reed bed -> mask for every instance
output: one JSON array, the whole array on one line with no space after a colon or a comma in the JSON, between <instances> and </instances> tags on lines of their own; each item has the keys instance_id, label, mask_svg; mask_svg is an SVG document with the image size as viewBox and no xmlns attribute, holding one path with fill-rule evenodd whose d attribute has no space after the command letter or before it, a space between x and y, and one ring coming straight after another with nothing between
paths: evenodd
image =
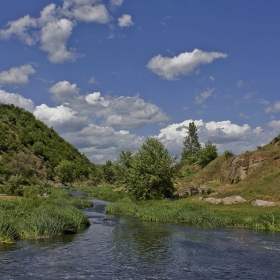
<instances>
[{"instance_id":1,"label":"reed bed","mask_svg":"<svg viewBox=\"0 0 280 280\"><path fill-rule=\"evenodd\" d=\"M92 206L92 203L84 199L69 196L65 190L54 189L49 192L49 197L45 198L41 197L37 197L29 198L23 197L11 200L0 200L0 243L12 243L20 239L50 237L63 234L64 233L75 233L80 230L89 226L90 223L86 216L79 209Z\"/></svg>"}]
</instances>

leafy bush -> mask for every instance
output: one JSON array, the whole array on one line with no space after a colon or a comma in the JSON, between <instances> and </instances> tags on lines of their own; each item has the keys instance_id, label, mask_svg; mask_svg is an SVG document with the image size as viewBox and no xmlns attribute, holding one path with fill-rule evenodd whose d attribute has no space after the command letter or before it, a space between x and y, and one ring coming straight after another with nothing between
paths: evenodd
<instances>
[{"instance_id":1,"label":"leafy bush","mask_svg":"<svg viewBox=\"0 0 280 280\"><path fill-rule=\"evenodd\" d=\"M62 183L73 183L76 178L76 176L75 167L73 163L67 160L63 160L56 168L57 173Z\"/></svg>"},{"instance_id":2,"label":"leafy bush","mask_svg":"<svg viewBox=\"0 0 280 280\"><path fill-rule=\"evenodd\" d=\"M232 151L226 150L223 155L224 155L225 158L228 159L233 156L235 155L231 152Z\"/></svg>"},{"instance_id":3,"label":"leafy bush","mask_svg":"<svg viewBox=\"0 0 280 280\"><path fill-rule=\"evenodd\" d=\"M276 136L273 140L275 143L280 141L280 134L277 135L279 136Z\"/></svg>"},{"instance_id":4,"label":"leafy bush","mask_svg":"<svg viewBox=\"0 0 280 280\"><path fill-rule=\"evenodd\" d=\"M204 148L200 149L198 152L198 159L199 157L198 163L203 167L205 166L218 157L217 149L216 145L214 145L211 141L207 141L204 146Z\"/></svg>"}]
</instances>

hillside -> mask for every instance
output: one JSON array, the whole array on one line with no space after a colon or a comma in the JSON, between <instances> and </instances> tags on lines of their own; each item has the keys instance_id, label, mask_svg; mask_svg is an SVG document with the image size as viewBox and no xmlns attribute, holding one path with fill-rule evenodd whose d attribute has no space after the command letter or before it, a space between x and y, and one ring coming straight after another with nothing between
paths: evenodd
<instances>
[{"instance_id":1,"label":"hillside","mask_svg":"<svg viewBox=\"0 0 280 280\"><path fill-rule=\"evenodd\" d=\"M211 193L211 197L223 198L227 196L238 195L249 201L255 199L260 199L278 202L280 201L280 138L278 135L268 144L262 147L258 147L255 151L248 151L245 153L238 155L233 155L227 152L220 156L204 168L194 167L190 168L185 165L182 169L181 176L178 178L176 186L177 189L187 186L209 185L213 193Z\"/></svg>"},{"instance_id":2,"label":"hillside","mask_svg":"<svg viewBox=\"0 0 280 280\"><path fill-rule=\"evenodd\" d=\"M0 104L0 184L4 185L10 181L20 180L26 185L39 184L43 183L53 185L61 182L86 181L91 181L92 184L99 180L99 172L95 165L91 162L75 148L58 135L52 128L48 128L43 122L39 121L30 113L20 108L13 105Z\"/></svg>"}]
</instances>

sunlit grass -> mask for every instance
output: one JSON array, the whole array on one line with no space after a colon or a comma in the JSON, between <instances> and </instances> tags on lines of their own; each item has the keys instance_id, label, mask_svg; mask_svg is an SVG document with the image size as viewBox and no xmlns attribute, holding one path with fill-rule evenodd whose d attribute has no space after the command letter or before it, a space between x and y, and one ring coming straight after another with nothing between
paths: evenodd
<instances>
[{"instance_id":1,"label":"sunlit grass","mask_svg":"<svg viewBox=\"0 0 280 280\"><path fill-rule=\"evenodd\" d=\"M117 201L125 197L127 195L126 194L111 186L82 186L78 188L77 189L77 190L85 192L89 197L92 197L97 198L103 200L112 202Z\"/></svg>"},{"instance_id":2,"label":"sunlit grass","mask_svg":"<svg viewBox=\"0 0 280 280\"><path fill-rule=\"evenodd\" d=\"M280 231L280 208L278 207L266 209L254 207L248 204L231 206L221 205L214 205L191 202L191 201L187 199L174 201L156 201L134 202L125 199L114 203L106 205L106 212L117 215L129 215L141 218L139 219L165 223L176 224L182 224L199 227L240 227L259 230L267 230Z\"/></svg>"},{"instance_id":3,"label":"sunlit grass","mask_svg":"<svg viewBox=\"0 0 280 280\"><path fill-rule=\"evenodd\" d=\"M92 203L84 199L69 196L65 189L51 189L47 198L39 197L28 198L24 197L7 200L0 200L0 243L12 243L20 239L50 237L63 234L64 233L74 233L90 225L89 221L82 211L78 209L92 206Z\"/></svg>"}]
</instances>

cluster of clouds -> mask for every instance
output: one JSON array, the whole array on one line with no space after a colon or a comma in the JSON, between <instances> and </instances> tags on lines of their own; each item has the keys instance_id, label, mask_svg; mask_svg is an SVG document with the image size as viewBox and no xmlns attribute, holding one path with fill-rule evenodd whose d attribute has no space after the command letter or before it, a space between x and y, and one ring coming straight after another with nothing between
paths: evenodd
<instances>
[{"instance_id":1,"label":"cluster of clouds","mask_svg":"<svg viewBox=\"0 0 280 280\"><path fill-rule=\"evenodd\" d=\"M99 92L81 94L77 85L68 81L61 81L49 87L48 91L56 106L50 107L44 103L36 107L32 100L25 98L19 94L7 92L0 88L0 102L14 104L31 112L50 127L54 128L61 136L75 146L91 160L96 163L103 163L109 159L114 161L122 150L130 150L134 153L139 149L145 140L145 137L129 131L151 124L161 124L162 128L156 134L151 136L160 140L173 155L180 155L183 147L182 141L187 134L189 122L194 121L198 129L199 140L202 144L209 140L216 144L220 153L226 150L230 150L235 153L245 152L247 150L252 150L267 143L278 134L280 127L280 121L273 120L262 127L251 128L248 124L240 125L235 124L228 120L219 122L215 121L204 122L202 119L198 120L189 119L179 123L170 124L170 117L159 107L142 99L139 94L132 96L113 96L109 94L103 95ZM213 89L209 89L200 95L197 101L207 98L212 93ZM267 107L266 111L279 110L279 100L270 107ZM11 68L10 72L17 70L24 72L29 67ZM2 71L0 77L5 77ZM24 81L28 82L28 75Z\"/></svg>"},{"instance_id":2,"label":"cluster of clouds","mask_svg":"<svg viewBox=\"0 0 280 280\"><path fill-rule=\"evenodd\" d=\"M16 38L24 44L31 46L36 44L38 41L40 44L40 49L48 53L48 58L51 63L62 63L66 61L74 61L79 57L84 55L77 53L75 49L71 48L67 49L67 42L72 33L74 27L80 22L106 24L113 21L113 17L110 15L106 6L95 0L64 0L62 6L56 6L55 4L51 4L45 7L41 12L39 18L33 18L28 15L13 21L8 22L5 29L0 30L0 39L5 40L12 38ZM124 13L118 20L118 25L123 28L131 26L134 24L130 15ZM109 5L109 9L113 10L121 6L124 0L110 0Z\"/></svg>"},{"instance_id":3,"label":"cluster of clouds","mask_svg":"<svg viewBox=\"0 0 280 280\"><path fill-rule=\"evenodd\" d=\"M167 124L171 118L159 107L142 99L139 94L132 96L113 96L109 94L103 95L99 92L81 94L78 85L65 80L53 84L48 90L51 98L56 105L52 108L45 104L35 106L33 101L15 93L10 93L0 88L0 103L12 103L33 113L36 117L55 129L59 134L83 152L94 162L103 162L109 159L114 160L121 150L130 150L135 153L141 146L146 138L129 132L130 129L141 128L150 124L161 124L163 128L156 134L151 136L158 138L169 150L173 154L180 154L182 150L182 141L187 134L189 122L194 121L197 127L200 140L203 143L209 140L216 144L220 152L228 150L238 153L254 149L265 144L279 133L280 121L273 120L261 127L252 128L247 124L241 125L233 124L229 120L218 122L213 121L205 122L201 120L186 120L180 123ZM29 76L35 74L36 71L30 63L18 67L14 67L6 71L0 72L0 85L25 86L29 81ZM264 100L265 112L270 113L280 112L280 101L276 101L272 104ZM208 89L198 95L195 99L195 104L201 104L212 95L214 88Z\"/></svg>"},{"instance_id":4,"label":"cluster of clouds","mask_svg":"<svg viewBox=\"0 0 280 280\"><path fill-rule=\"evenodd\" d=\"M28 64L17 67L12 67L10 70L6 71L2 71L0 74L0 85L5 85L16 86L16 87L20 86L24 86L29 83L29 75L34 74L36 71L33 67L32 65Z\"/></svg>"},{"instance_id":5,"label":"cluster of clouds","mask_svg":"<svg viewBox=\"0 0 280 280\"><path fill-rule=\"evenodd\" d=\"M0 102L14 104L31 112L50 127L54 128L61 136L74 145L91 160L96 163L103 163L109 159L114 161L122 150L130 150L134 153L139 149L145 140L144 136L130 132L133 130L156 124L161 126L158 132L151 136L160 140L173 155L181 155L183 138L187 135L189 123L194 121L197 127L200 142L204 143L209 140L217 145L220 153L226 150L230 150L235 153L244 152L265 144L272 139L279 133L280 121L273 120L262 126L253 128L247 124L237 125L228 120L222 121L184 120L183 122L170 124L171 118L158 106L141 98L139 94L132 96L115 96L98 92L82 93L78 85L65 80L57 82L47 89L49 94L55 105L51 107L46 104L35 106L34 102L17 93L8 92L2 89L3 86L10 86L14 88L22 87L28 84L31 75L35 75L36 71L33 64L29 63L0 72ZM74 61L83 55L66 45L74 29L80 22L103 24L109 24L109 38L113 38L115 30L114 19L111 14L123 4L123 0L110 0L107 6L98 0L63 0L61 6L50 4L43 9L37 19L28 15L13 21L9 21L4 29L0 30L0 39L5 40L16 38L26 45L32 46L38 43L41 50L47 53L47 57L51 63L62 63L68 61ZM199 73L201 66L212 63L216 59L227 58L228 54L220 52L206 52L195 48L192 52L185 52L173 57L165 57L159 54L148 61L146 67L152 72L164 80L171 81L178 80L180 76L185 76ZM195 97L194 104L201 105L214 94L215 88L208 88ZM130 14L124 14L116 20L119 28L127 28L135 25ZM269 114L274 114L280 112L280 100L273 103L264 100L265 112ZM244 80L239 80L235 87L241 88L245 85ZM244 96L244 101L248 101L255 93L250 93ZM94 76L89 79L90 84L98 83ZM208 78L212 81L216 80L212 76ZM243 113L239 115L246 117Z\"/></svg>"}]
</instances>

